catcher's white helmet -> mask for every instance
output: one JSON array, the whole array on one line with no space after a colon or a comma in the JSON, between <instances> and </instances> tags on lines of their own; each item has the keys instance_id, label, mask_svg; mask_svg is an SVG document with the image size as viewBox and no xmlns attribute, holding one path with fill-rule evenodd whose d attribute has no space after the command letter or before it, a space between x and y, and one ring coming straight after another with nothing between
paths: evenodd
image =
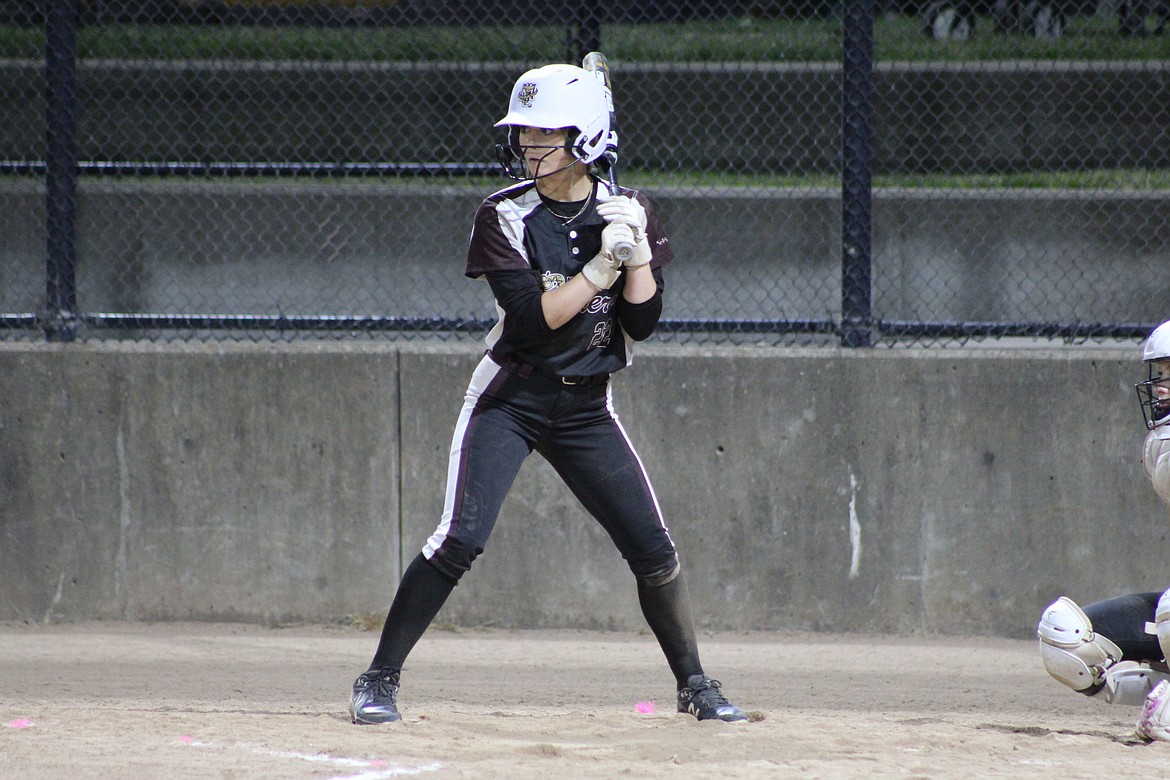
<instances>
[{"instance_id":1,"label":"catcher's white helmet","mask_svg":"<svg viewBox=\"0 0 1170 780\"><path fill-rule=\"evenodd\" d=\"M517 79L511 93L508 113L494 125L509 128L509 143L496 150L506 171L515 177L515 170L510 163L518 161L519 153L516 127L525 127L569 130L568 149L577 159L586 164L596 161L605 151L610 141L610 117L609 106L603 85L596 77L581 68L565 64L553 64L527 71Z\"/></svg>"},{"instance_id":2,"label":"catcher's white helmet","mask_svg":"<svg viewBox=\"0 0 1170 780\"><path fill-rule=\"evenodd\" d=\"M1147 428L1151 430L1161 425L1170 423L1170 397L1159 395L1155 386L1170 387L1170 374L1163 374L1159 362L1170 361L1170 320L1161 324L1150 333L1143 346L1142 358L1148 369L1148 379L1136 386Z\"/></svg>"}]
</instances>

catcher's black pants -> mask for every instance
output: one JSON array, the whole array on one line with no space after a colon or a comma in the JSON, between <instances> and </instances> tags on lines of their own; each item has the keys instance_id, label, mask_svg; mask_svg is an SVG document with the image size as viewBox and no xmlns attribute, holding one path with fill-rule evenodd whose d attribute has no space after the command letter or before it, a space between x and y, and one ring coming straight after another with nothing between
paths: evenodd
<instances>
[{"instance_id":1,"label":"catcher's black pants","mask_svg":"<svg viewBox=\"0 0 1170 780\"><path fill-rule=\"evenodd\" d=\"M1145 592L1125 595L1089 604L1083 608L1092 623L1094 632L1110 639L1122 650L1124 660L1145 661L1162 661L1162 653L1157 636L1146 631L1146 625L1154 623L1157 604L1162 592Z\"/></svg>"}]
</instances>

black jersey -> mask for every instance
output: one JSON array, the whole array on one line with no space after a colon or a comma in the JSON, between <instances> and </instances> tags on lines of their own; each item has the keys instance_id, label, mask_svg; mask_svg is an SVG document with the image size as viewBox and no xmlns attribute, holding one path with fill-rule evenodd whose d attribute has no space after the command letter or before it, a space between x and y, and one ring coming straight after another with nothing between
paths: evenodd
<instances>
[{"instance_id":1,"label":"black jersey","mask_svg":"<svg viewBox=\"0 0 1170 780\"><path fill-rule=\"evenodd\" d=\"M601 232L607 223L595 211L596 198L590 197L580 214L567 219L556 215L545 205L531 180L497 191L482 202L477 211L467 256L466 276L474 279L486 276L495 297L499 321L485 339L494 356L524 361L547 373L565 376L593 376L612 373L627 365L632 357L632 341L646 339L653 331L661 311L663 283L661 267L673 258L672 248L649 201L639 193L623 189L621 194L635 197L647 212L647 235L652 251L651 266L658 288L654 297L641 304L631 304L620 297L626 280L624 273L610 289L599 291L580 313L555 331L545 323L539 295L571 280L601 249ZM598 194L608 193L608 185L597 180L594 188Z\"/></svg>"}]
</instances>

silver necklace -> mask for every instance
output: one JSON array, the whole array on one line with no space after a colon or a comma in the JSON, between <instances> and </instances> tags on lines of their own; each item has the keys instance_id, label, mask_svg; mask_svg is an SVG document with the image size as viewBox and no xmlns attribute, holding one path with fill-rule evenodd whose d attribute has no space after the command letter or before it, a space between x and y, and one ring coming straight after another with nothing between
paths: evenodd
<instances>
[{"instance_id":1,"label":"silver necklace","mask_svg":"<svg viewBox=\"0 0 1170 780\"><path fill-rule=\"evenodd\" d=\"M590 193L576 212L570 216L563 215L554 209L551 204L554 203L562 203L559 201L555 201L550 198L545 199L546 209L565 225L568 225L582 215L589 207L592 203L594 196L595 190L591 189Z\"/></svg>"}]
</instances>

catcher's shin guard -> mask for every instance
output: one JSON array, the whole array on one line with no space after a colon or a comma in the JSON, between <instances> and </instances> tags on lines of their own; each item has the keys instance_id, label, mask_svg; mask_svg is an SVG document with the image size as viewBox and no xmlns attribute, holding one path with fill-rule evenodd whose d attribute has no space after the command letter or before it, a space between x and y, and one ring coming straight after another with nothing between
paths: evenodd
<instances>
[{"instance_id":1,"label":"catcher's shin guard","mask_svg":"<svg viewBox=\"0 0 1170 780\"><path fill-rule=\"evenodd\" d=\"M1121 660L1123 655L1117 644L1095 631L1089 618L1077 604L1066 597L1062 597L1046 609L1037 630L1042 657L1047 671L1056 679L1070 688L1088 696L1100 696L1107 703L1137 706L1142 705L1152 688L1168 676L1144 663Z\"/></svg>"}]
</instances>

